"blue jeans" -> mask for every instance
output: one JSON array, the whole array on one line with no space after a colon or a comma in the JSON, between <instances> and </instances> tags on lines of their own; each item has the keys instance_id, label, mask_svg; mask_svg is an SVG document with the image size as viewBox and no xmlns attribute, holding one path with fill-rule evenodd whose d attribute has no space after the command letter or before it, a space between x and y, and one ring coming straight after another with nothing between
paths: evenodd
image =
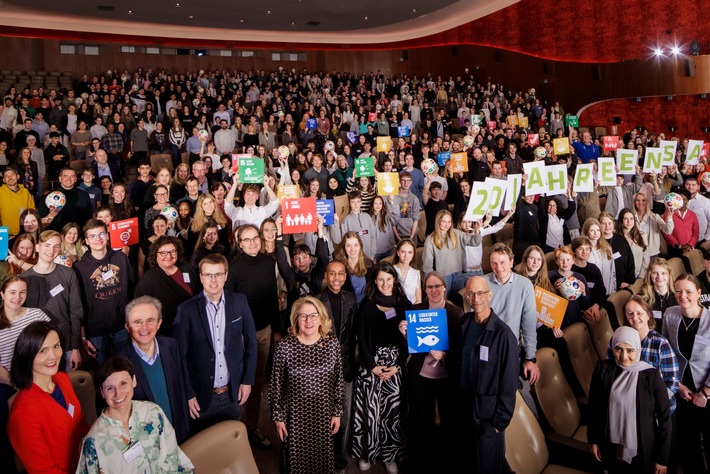
<instances>
[{"instance_id":1,"label":"blue jeans","mask_svg":"<svg viewBox=\"0 0 710 474\"><path fill-rule=\"evenodd\" d=\"M127 331L124 329L107 335L90 337L89 339L96 349L96 358L99 368L105 360L113 353L114 353L124 346L129 343L129 337Z\"/></svg>"},{"instance_id":2,"label":"blue jeans","mask_svg":"<svg viewBox=\"0 0 710 474\"><path fill-rule=\"evenodd\" d=\"M377 262L384 258L391 256L393 253L394 249L393 248L382 253L378 253L374 255L374 258L376 262Z\"/></svg>"}]
</instances>

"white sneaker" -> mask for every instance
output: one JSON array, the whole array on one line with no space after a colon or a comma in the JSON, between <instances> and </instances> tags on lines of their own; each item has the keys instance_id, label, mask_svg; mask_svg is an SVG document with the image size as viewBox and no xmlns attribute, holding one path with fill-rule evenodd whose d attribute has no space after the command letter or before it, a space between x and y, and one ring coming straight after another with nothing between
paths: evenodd
<instances>
[{"instance_id":1,"label":"white sneaker","mask_svg":"<svg viewBox=\"0 0 710 474\"><path fill-rule=\"evenodd\" d=\"M371 465L372 464L363 458L362 458L358 460L358 469L361 471L366 471L370 469Z\"/></svg>"},{"instance_id":2,"label":"white sneaker","mask_svg":"<svg viewBox=\"0 0 710 474\"><path fill-rule=\"evenodd\" d=\"M398 468L396 462L392 461L393 462L386 462L384 463L386 470L388 474L397 474L398 472Z\"/></svg>"}]
</instances>

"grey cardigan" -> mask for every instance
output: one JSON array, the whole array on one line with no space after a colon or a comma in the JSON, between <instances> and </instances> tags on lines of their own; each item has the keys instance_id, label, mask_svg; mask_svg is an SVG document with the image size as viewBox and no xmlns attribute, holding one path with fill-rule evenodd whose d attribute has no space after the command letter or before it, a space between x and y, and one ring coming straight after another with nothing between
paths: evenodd
<instances>
[{"instance_id":1,"label":"grey cardigan","mask_svg":"<svg viewBox=\"0 0 710 474\"><path fill-rule=\"evenodd\" d=\"M692 356L688 361L680 352L678 344L678 333L682 318L682 309L678 306L674 306L667 309L664 315L664 320L662 330L662 335L668 339L677 357L679 366L679 374L683 374L688 364L690 364L690 368L693 379L696 385L696 389L700 390L703 385L710 387L710 310L706 308L703 309L699 322L699 328L693 344Z\"/></svg>"}]
</instances>

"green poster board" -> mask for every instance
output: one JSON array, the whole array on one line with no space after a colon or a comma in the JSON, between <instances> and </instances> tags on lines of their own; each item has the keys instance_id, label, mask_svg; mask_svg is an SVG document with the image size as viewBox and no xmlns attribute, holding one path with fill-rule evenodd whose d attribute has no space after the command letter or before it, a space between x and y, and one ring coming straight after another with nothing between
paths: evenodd
<instances>
[{"instance_id":1,"label":"green poster board","mask_svg":"<svg viewBox=\"0 0 710 474\"><path fill-rule=\"evenodd\" d=\"M370 177L375 175L374 170L374 161L372 157L366 157L364 158L357 158L354 160L354 164L357 175L357 177Z\"/></svg>"},{"instance_id":2,"label":"green poster board","mask_svg":"<svg viewBox=\"0 0 710 474\"><path fill-rule=\"evenodd\" d=\"M239 182L246 184L262 184L264 180L264 160L261 158L255 158L239 157Z\"/></svg>"}]
</instances>

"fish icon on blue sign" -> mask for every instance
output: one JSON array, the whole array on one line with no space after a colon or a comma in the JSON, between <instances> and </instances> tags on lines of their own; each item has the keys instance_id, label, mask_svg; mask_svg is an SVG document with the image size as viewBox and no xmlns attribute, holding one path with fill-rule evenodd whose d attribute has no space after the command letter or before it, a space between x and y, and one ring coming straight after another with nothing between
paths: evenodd
<instances>
[{"instance_id":1,"label":"fish icon on blue sign","mask_svg":"<svg viewBox=\"0 0 710 474\"><path fill-rule=\"evenodd\" d=\"M417 336L418 344L419 347L423 344L429 346L434 346L439 342L439 338L431 334L425 337L423 337Z\"/></svg>"}]
</instances>

